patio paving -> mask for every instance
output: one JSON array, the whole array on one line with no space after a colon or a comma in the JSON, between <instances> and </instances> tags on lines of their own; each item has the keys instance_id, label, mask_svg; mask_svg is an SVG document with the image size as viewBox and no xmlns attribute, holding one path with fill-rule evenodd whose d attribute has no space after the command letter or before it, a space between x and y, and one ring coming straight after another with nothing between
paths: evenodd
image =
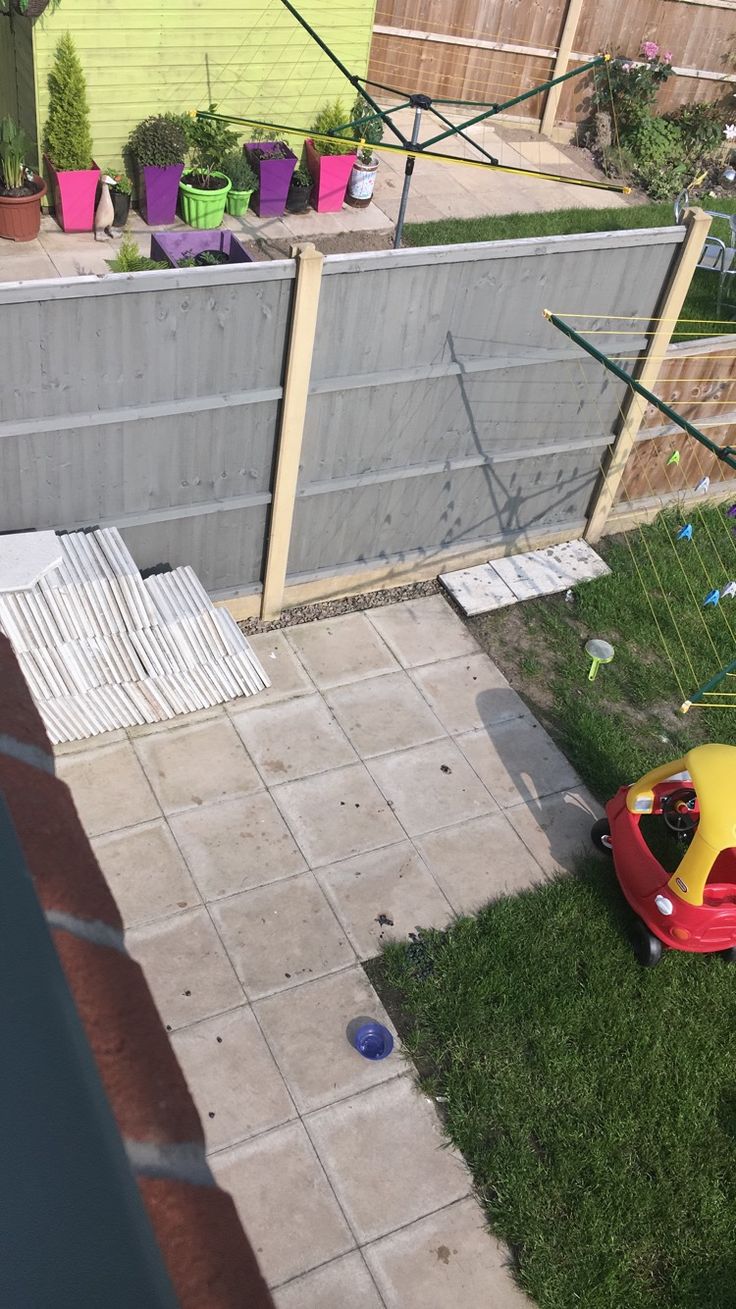
<instances>
[{"instance_id":1,"label":"patio paving","mask_svg":"<svg viewBox=\"0 0 736 1309\"><path fill-rule=\"evenodd\" d=\"M417 1090L401 1046L384 1062L364 1061L347 1042L347 1028L359 1016L391 1023L360 964L391 938L403 939L418 927L444 927L456 912L471 912L496 894L536 885L583 847L596 807L566 761L440 595L252 637L274 684L262 695L176 721L58 750L57 771L68 783L125 921L128 947L141 963L202 1116L212 1170L233 1195L280 1309L433 1309L461 1303L469 1309L515 1309L529 1303L510 1278L505 1249L488 1233L463 1160L445 1144L434 1105Z\"/></svg>"},{"instance_id":2,"label":"patio paving","mask_svg":"<svg viewBox=\"0 0 736 1309\"><path fill-rule=\"evenodd\" d=\"M407 218L410 222L578 207L586 208L619 207L633 202L614 192L566 185L563 181L537 180L527 176L492 172L467 166L433 162L420 158L413 175ZM222 226L236 232L256 258L280 257L293 242L354 233L356 250L382 244L396 222L404 174L404 158L382 153L373 203L364 210L344 205L339 213L315 213L261 219L251 212L240 218L226 215ZM39 239L25 243L0 242L0 282L108 274L107 260L114 258L118 243L111 241L96 242L92 233L63 233L51 216L44 216ZM499 123L472 127L468 133L506 166L552 172L563 176L596 178L602 176L579 160L572 161L561 147L528 131ZM144 255L150 254L150 233L163 230L187 230L181 220L166 228L149 228L137 212L131 211L128 227ZM436 149L452 156L482 158L460 138L439 143ZM395 118L408 137L411 133L412 111L404 111ZM440 129L438 120L425 120L424 139Z\"/></svg>"}]
</instances>

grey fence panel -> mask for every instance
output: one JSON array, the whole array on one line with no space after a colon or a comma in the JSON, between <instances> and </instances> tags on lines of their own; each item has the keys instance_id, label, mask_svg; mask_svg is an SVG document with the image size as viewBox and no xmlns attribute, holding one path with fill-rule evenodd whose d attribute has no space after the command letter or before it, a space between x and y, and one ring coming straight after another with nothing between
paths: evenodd
<instances>
[{"instance_id":1,"label":"grey fence panel","mask_svg":"<svg viewBox=\"0 0 736 1309\"><path fill-rule=\"evenodd\" d=\"M609 316L653 314L684 237L682 227L422 250L335 257L326 262L289 565L289 578L466 543L509 539L582 520L626 389L550 327L542 310L598 316L576 322L607 352L633 356L647 344L643 324L624 337L612 333Z\"/></svg>"}]
</instances>

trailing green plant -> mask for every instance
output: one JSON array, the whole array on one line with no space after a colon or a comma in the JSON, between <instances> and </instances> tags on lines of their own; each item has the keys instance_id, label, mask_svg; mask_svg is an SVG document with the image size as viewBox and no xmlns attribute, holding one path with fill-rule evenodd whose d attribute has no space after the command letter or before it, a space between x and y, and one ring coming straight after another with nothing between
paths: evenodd
<instances>
[{"instance_id":1,"label":"trailing green plant","mask_svg":"<svg viewBox=\"0 0 736 1309\"><path fill-rule=\"evenodd\" d=\"M333 133L345 137L353 135L353 129L346 125L351 120L341 99L327 104L319 111L310 128L310 132L314 137L313 143L316 154L330 156L350 154L354 151L355 146L343 144L339 141L332 141L318 138L328 137Z\"/></svg>"},{"instance_id":2,"label":"trailing green plant","mask_svg":"<svg viewBox=\"0 0 736 1309\"><path fill-rule=\"evenodd\" d=\"M191 120L188 133L190 154L189 163L191 171L209 182L213 173L217 171L224 171L223 166L225 159L238 149L238 133L232 130L225 122L212 118L201 118L195 115ZM217 112L217 104L209 104L208 111L211 115Z\"/></svg>"},{"instance_id":3,"label":"trailing green plant","mask_svg":"<svg viewBox=\"0 0 736 1309\"><path fill-rule=\"evenodd\" d=\"M233 151L223 159L221 171L229 178L234 192L246 192L254 190L257 185L257 177L242 151Z\"/></svg>"},{"instance_id":4,"label":"trailing green plant","mask_svg":"<svg viewBox=\"0 0 736 1309\"><path fill-rule=\"evenodd\" d=\"M299 166L292 175L290 186L303 189L311 189L312 183L312 179L307 169L303 166Z\"/></svg>"},{"instance_id":5,"label":"trailing green plant","mask_svg":"<svg viewBox=\"0 0 736 1309\"><path fill-rule=\"evenodd\" d=\"M25 185L28 171L25 160L30 144L25 134L10 116L5 116L0 123L0 186L8 191L22 190Z\"/></svg>"},{"instance_id":6,"label":"trailing green plant","mask_svg":"<svg viewBox=\"0 0 736 1309\"><path fill-rule=\"evenodd\" d=\"M164 270L168 267L166 263L154 260L141 254L135 241L129 232L123 235L118 252L114 259L105 261L112 272L130 272L154 270Z\"/></svg>"},{"instance_id":7,"label":"trailing green plant","mask_svg":"<svg viewBox=\"0 0 736 1309\"><path fill-rule=\"evenodd\" d=\"M689 167L684 152L682 132L676 124L659 117L649 116L641 121L629 138L629 145L636 162L636 173L641 183L653 200L672 198L681 190L689 174Z\"/></svg>"},{"instance_id":8,"label":"trailing green plant","mask_svg":"<svg viewBox=\"0 0 736 1309\"><path fill-rule=\"evenodd\" d=\"M84 73L71 34L67 31L60 38L55 51L54 61L48 76L49 105L44 134L44 149L57 171L90 169L92 162L92 143Z\"/></svg>"},{"instance_id":9,"label":"trailing green plant","mask_svg":"<svg viewBox=\"0 0 736 1309\"><path fill-rule=\"evenodd\" d=\"M186 155L188 143L182 115L165 114L150 116L139 123L130 134L128 146L139 167L149 166L168 167L183 163Z\"/></svg>"}]
</instances>

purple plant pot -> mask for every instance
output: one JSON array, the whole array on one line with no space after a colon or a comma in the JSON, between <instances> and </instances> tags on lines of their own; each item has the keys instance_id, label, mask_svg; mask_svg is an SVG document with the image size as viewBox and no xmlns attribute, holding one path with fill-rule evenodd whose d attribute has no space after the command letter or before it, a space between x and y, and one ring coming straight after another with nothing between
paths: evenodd
<instances>
[{"instance_id":1,"label":"purple plant pot","mask_svg":"<svg viewBox=\"0 0 736 1309\"><path fill-rule=\"evenodd\" d=\"M253 196L251 206L259 216L279 216L285 212L286 202L292 175L296 167L297 159L293 152L289 150L285 142L253 142L245 144L244 148L248 161L258 176L258 187ZM258 158L254 152L269 152L279 146L288 152L288 158Z\"/></svg>"},{"instance_id":2,"label":"purple plant pot","mask_svg":"<svg viewBox=\"0 0 736 1309\"><path fill-rule=\"evenodd\" d=\"M172 268L178 267L178 261L183 258L200 254L205 251L222 251L227 254L229 264L252 262L252 257L238 239L233 232L225 229L209 229L180 231L156 234L151 236L150 258L161 261L166 260Z\"/></svg>"},{"instance_id":3,"label":"purple plant pot","mask_svg":"<svg viewBox=\"0 0 736 1309\"><path fill-rule=\"evenodd\" d=\"M183 163L165 167L145 166L139 168L139 207L146 223L153 226L174 223L176 216L179 183L184 169Z\"/></svg>"}]
</instances>

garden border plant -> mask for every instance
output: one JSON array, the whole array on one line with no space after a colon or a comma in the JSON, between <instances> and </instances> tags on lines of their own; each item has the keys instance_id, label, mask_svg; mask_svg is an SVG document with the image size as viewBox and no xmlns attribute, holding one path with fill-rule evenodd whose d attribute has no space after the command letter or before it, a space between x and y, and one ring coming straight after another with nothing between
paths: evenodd
<instances>
[{"instance_id":1,"label":"garden border plant","mask_svg":"<svg viewBox=\"0 0 736 1309\"><path fill-rule=\"evenodd\" d=\"M138 182L137 188L138 204L145 221L151 225L164 225L175 220L179 184L183 171L187 145L187 133L185 129L183 115L160 114L149 116L137 124L130 134L126 149L135 162Z\"/></svg>"},{"instance_id":2,"label":"garden border plant","mask_svg":"<svg viewBox=\"0 0 736 1309\"><path fill-rule=\"evenodd\" d=\"M89 231L93 228L95 199L100 170L94 161L84 72L71 34L67 30L59 39L48 76L49 98L48 115L44 130L44 162L51 181L55 216L64 231Z\"/></svg>"},{"instance_id":3,"label":"garden border plant","mask_svg":"<svg viewBox=\"0 0 736 1309\"><path fill-rule=\"evenodd\" d=\"M5 116L0 123L0 237L21 242L33 240L39 234L41 215L41 202L46 192L46 184L26 163L31 144L22 130L10 116Z\"/></svg>"}]
</instances>

